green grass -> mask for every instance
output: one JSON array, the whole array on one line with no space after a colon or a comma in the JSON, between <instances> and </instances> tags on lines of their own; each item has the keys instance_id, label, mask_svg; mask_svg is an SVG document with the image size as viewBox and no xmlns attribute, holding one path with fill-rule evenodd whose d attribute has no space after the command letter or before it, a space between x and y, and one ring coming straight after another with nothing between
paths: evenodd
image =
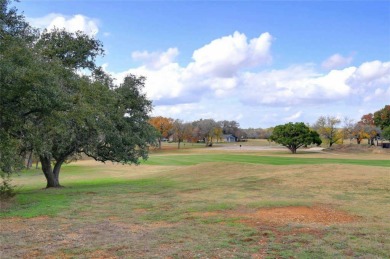
<instances>
[{"instance_id":1,"label":"green grass","mask_svg":"<svg viewBox=\"0 0 390 259\"><path fill-rule=\"evenodd\" d=\"M241 154L243 155L231 154L208 154L206 155L187 155L165 156L153 156L143 163L149 165L194 165L209 162L233 162L257 164L278 165L304 165L327 164L347 164L369 166L377 166L390 167L390 160L375 160L353 159L320 158L296 157L268 156L249 155Z\"/></svg>"},{"instance_id":2,"label":"green grass","mask_svg":"<svg viewBox=\"0 0 390 259\"><path fill-rule=\"evenodd\" d=\"M168 189L173 187L175 184L172 180L155 178L147 179L128 180L120 179L101 179L95 179L73 182L70 187L55 189L35 189L26 188L26 190L20 189L16 198L17 204L10 210L0 211L0 217L5 217L16 216L28 218L45 215L48 216L54 216L72 206L74 206L90 194L94 195L99 194L99 197L107 197L125 192L136 193L143 193L156 194L164 192ZM66 170L65 177L74 173L74 170Z\"/></svg>"},{"instance_id":3,"label":"green grass","mask_svg":"<svg viewBox=\"0 0 390 259\"><path fill-rule=\"evenodd\" d=\"M44 179L41 172L34 170L24 172L19 176L14 176L15 182L22 184L16 197L7 208L0 210L0 247L4 252L4 258L19 258L33 255L42 258L46 256L75 258L114 257L154 258L159 257L184 258L250 258L260 254L267 258L388 258L390 249L390 218L388 211L390 196L388 185L390 161L375 159L376 155L368 155L366 161L359 156L344 158L331 158L325 155L298 155L293 157L285 154L267 156L262 153L211 153L199 154L196 149L193 154L169 153L153 154L141 167L95 164L88 161L66 165L62 168L60 179L65 188L57 189L43 189ZM352 223L324 225L317 223L291 222L284 224L272 224L252 218L264 208L279 208L292 206L312 207L323 206L355 215L360 219ZM49 251L44 246L43 240L54 240ZM14 224L12 228L7 231L6 224ZM3 249L2 244L7 244L7 249Z\"/></svg>"}]
</instances>

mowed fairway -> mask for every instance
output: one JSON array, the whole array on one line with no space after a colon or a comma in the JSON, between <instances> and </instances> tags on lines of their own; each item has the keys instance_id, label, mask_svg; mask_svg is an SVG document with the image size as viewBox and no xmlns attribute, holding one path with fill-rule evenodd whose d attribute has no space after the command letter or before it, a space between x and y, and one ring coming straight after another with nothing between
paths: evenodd
<instances>
[{"instance_id":1,"label":"mowed fairway","mask_svg":"<svg viewBox=\"0 0 390 259\"><path fill-rule=\"evenodd\" d=\"M349 258L390 258L390 154L342 154L303 152L293 155L285 151L214 150L210 148L192 148L188 146L181 150L169 149L152 153L150 159L138 166L103 164L87 159L63 166L60 178L65 188L46 190L44 178L40 171L33 170L14 177L13 183L19 185L18 196L11 202L3 202L0 221L1 238L0 242L1 258Z\"/></svg>"}]
</instances>

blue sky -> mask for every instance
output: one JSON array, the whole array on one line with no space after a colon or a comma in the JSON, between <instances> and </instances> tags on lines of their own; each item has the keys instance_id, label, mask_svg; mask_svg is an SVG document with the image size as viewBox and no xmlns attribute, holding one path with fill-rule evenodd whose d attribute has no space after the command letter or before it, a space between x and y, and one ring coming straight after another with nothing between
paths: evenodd
<instances>
[{"instance_id":1,"label":"blue sky","mask_svg":"<svg viewBox=\"0 0 390 259\"><path fill-rule=\"evenodd\" d=\"M268 127L292 121L297 122L314 123L319 116L326 115L351 118L357 121L364 114L378 110L390 103L390 1L164 1L70 1L58 1L22 0L17 6L33 25L41 28L64 27L70 31L80 29L101 40L106 50L106 55L98 62L120 82L127 73L147 76L145 91L155 106L153 114L191 121L202 118L213 118L217 120L236 120L244 127Z\"/></svg>"}]
</instances>

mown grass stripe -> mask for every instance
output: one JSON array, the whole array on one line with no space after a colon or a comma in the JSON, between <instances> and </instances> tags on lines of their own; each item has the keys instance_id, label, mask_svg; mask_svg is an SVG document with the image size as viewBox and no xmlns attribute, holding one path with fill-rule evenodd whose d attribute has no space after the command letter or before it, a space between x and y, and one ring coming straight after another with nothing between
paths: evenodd
<instances>
[{"instance_id":1,"label":"mown grass stripe","mask_svg":"<svg viewBox=\"0 0 390 259\"><path fill-rule=\"evenodd\" d=\"M208 155L191 155L169 156L151 156L148 160L142 163L149 165L194 165L206 162L236 162L258 164L281 165L294 165L327 164L347 164L369 166L375 166L390 167L390 160L375 160L353 159L327 158L303 158L265 156L244 155L222 154L212 154Z\"/></svg>"}]
</instances>

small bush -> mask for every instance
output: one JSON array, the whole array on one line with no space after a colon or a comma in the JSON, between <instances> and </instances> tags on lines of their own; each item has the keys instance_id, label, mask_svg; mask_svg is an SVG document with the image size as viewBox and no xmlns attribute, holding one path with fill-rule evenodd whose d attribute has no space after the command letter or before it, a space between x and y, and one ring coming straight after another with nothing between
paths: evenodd
<instances>
[{"instance_id":1,"label":"small bush","mask_svg":"<svg viewBox=\"0 0 390 259\"><path fill-rule=\"evenodd\" d=\"M1 177L0 192L0 199L5 200L3 199L8 199L14 197L16 194L15 190L15 186L11 184L11 180L12 181L9 174L7 174L1 173Z\"/></svg>"}]
</instances>

